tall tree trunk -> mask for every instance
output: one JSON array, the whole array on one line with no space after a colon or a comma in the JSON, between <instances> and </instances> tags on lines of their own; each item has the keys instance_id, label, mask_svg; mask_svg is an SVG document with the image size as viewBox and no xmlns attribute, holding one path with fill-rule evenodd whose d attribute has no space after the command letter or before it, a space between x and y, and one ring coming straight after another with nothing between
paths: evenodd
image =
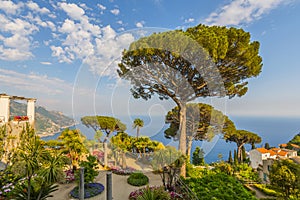
<instances>
[{"instance_id":1,"label":"tall tree trunk","mask_svg":"<svg viewBox=\"0 0 300 200\"><path fill-rule=\"evenodd\" d=\"M191 157L191 150L193 141L193 137L192 136L188 136L188 140L187 151L187 155L190 160Z\"/></svg>"},{"instance_id":2,"label":"tall tree trunk","mask_svg":"<svg viewBox=\"0 0 300 200\"><path fill-rule=\"evenodd\" d=\"M237 142L237 148L238 146L237 151L237 155L239 164L240 162L241 164L243 160L242 155L242 147L244 144L243 143L239 144Z\"/></svg>"},{"instance_id":3,"label":"tall tree trunk","mask_svg":"<svg viewBox=\"0 0 300 200\"><path fill-rule=\"evenodd\" d=\"M186 145L187 147L186 138L186 103L183 103L179 106L180 110L179 117L180 121L179 132L180 136L179 143L179 149L183 155L186 155ZM184 162L181 168L180 175L184 177L186 177L186 166L185 162Z\"/></svg>"},{"instance_id":4,"label":"tall tree trunk","mask_svg":"<svg viewBox=\"0 0 300 200\"><path fill-rule=\"evenodd\" d=\"M140 127L138 125L137 128L137 138L139 138Z\"/></svg>"}]
</instances>

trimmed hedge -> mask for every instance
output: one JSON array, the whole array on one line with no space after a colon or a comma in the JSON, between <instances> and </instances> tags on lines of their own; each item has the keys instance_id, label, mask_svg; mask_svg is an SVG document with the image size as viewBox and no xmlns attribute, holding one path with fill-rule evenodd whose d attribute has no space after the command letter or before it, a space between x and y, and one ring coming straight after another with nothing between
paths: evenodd
<instances>
[{"instance_id":1,"label":"trimmed hedge","mask_svg":"<svg viewBox=\"0 0 300 200\"><path fill-rule=\"evenodd\" d=\"M127 182L129 184L135 186L143 186L149 183L149 178L147 176L140 172L136 172L134 173L133 173L128 177Z\"/></svg>"}]
</instances>

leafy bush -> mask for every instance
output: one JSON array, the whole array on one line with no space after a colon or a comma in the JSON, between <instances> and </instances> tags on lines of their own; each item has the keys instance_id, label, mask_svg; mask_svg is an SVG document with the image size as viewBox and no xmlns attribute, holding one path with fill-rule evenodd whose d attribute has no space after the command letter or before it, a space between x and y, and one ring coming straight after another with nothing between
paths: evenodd
<instances>
[{"instance_id":1,"label":"leafy bush","mask_svg":"<svg viewBox=\"0 0 300 200\"><path fill-rule=\"evenodd\" d=\"M54 196L50 194L58 189L58 185L52 184L45 184L40 187L34 186L34 184L33 184L31 185L30 186L30 199L33 200L33 199L38 200L45 200L50 197L52 197ZM13 195L15 200L21 200L28 199L29 194L28 193L28 189L26 181L21 183L17 184L14 190L13 191Z\"/></svg>"},{"instance_id":2,"label":"leafy bush","mask_svg":"<svg viewBox=\"0 0 300 200\"><path fill-rule=\"evenodd\" d=\"M149 183L149 178L145 175L144 174L139 172L134 172L136 173L132 173L129 177L128 176L127 183L134 186L141 186L145 185Z\"/></svg>"},{"instance_id":3,"label":"leafy bush","mask_svg":"<svg viewBox=\"0 0 300 200\"><path fill-rule=\"evenodd\" d=\"M199 199L207 200L216 199L231 200L233 199L238 200L242 200L246 199L249 200L253 200L257 199L246 189L245 189L241 183L240 183L233 177L223 173L210 173L206 175L205 175L200 178L192 178L184 180L184 181L191 190L196 194Z\"/></svg>"},{"instance_id":4,"label":"leafy bush","mask_svg":"<svg viewBox=\"0 0 300 200\"><path fill-rule=\"evenodd\" d=\"M90 155L87 157L87 161L81 161L80 164L81 167L84 167L84 179L85 183L92 183L97 175L99 174L99 172L95 170L99 167L96 166L98 165L96 157ZM75 175L78 182L79 184L80 174L80 170L77 170Z\"/></svg>"},{"instance_id":5,"label":"leafy bush","mask_svg":"<svg viewBox=\"0 0 300 200\"><path fill-rule=\"evenodd\" d=\"M102 193L104 190L104 186L100 183L87 183L86 185L85 183L84 192L84 198L89 198L97 195ZM77 185L70 193L70 195L74 198L79 198L79 188Z\"/></svg>"},{"instance_id":6,"label":"leafy bush","mask_svg":"<svg viewBox=\"0 0 300 200\"><path fill-rule=\"evenodd\" d=\"M14 189L15 185L20 178L19 176L18 176L14 173L9 170L4 170L6 171L0 171L0 200L2 196L3 197L8 197L10 196L13 189Z\"/></svg>"},{"instance_id":7,"label":"leafy bush","mask_svg":"<svg viewBox=\"0 0 300 200\"><path fill-rule=\"evenodd\" d=\"M272 196L279 196L279 195L276 191L272 189L267 187L267 185L263 184L254 184L254 185L257 189L261 191L267 195Z\"/></svg>"},{"instance_id":8,"label":"leafy bush","mask_svg":"<svg viewBox=\"0 0 300 200\"><path fill-rule=\"evenodd\" d=\"M151 186L152 187L147 186L147 187L136 190L130 193L129 198L129 200L172 200L182 200L183 198L178 194L174 192L170 192L170 193L164 190L164 187L160 186L161 187Z\"/></svg>"},{"instance_id":9,"label":"leafy bush","mask_svg":"<svg viewBox=\"0 0 300 200\"><path fill-rule=\"evenodd\" d=\"M204 167L198 167L193 165L189 163L186 163L186 176L188 177L199 178L208 173L209 173L209 168L208 170L206 166Z\"/></svg>"}]
</instances>

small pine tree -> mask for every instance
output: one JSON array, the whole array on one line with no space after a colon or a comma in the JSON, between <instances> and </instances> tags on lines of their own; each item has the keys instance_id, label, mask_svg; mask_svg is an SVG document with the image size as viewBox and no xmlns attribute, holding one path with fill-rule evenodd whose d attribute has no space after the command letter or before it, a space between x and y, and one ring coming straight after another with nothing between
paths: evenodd
<instances>
[{"instance_id":1,"label":"small pine tree","mask_svg":"<svg viewBox=\"0 0 300 200\"><path fill-rule=\"evenodd\" d=\"M229 154L228 163L230 164L234 164L233 163L232 153L230 149Z\"/></svg>"},{"instance_id":2,"label":"small pine tree","mask_svg":"<svg viewBox=\"0 0 300 200\"><path fill-rule=\"evenodd\" d=\"M204 151L198 147L196 147L195 151L193 153L192 162L193 164L198 166L199 165L204 165Z\"/></svg>"},{"instance_id":3,"label":"small pine tree","mask_svg":"<svg viewBox=\"0 0 300 200\"><path fill-rule=\"evenodd\" d=\"M255 143L251 143L251 149L256 149Z\"/></svg>"},{"instance_id":4,"label":"small pine tree","mask_svg":"<svg viewBox=\"0 0 300 200\"><path fill-rule=\"evenodd\" d=\"M270 149L270 147L269 143L265 143L264 149L265 148L266 149Z\"/></svg>"},{"instance_id":5,"label":"small pine tree","mask_svg":"<svg viewBox=\"0 0 300 200\"><path fill-rule=\"evenodd\" d=\"M237 165L238 163L237 151L235 149L234 151L234 164Z\"/></svg>"}]
</instances>

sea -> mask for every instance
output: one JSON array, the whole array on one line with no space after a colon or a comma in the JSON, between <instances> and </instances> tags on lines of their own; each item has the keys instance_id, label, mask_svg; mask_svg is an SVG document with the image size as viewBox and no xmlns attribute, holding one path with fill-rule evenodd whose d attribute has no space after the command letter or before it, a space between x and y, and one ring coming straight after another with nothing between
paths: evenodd
<instances>
[{"instance_id":1,"label":"sea","mask_svg":"<svg viewBox=\"0 0 300 200\"><path fill-rule=\"evenodd\" d=\"M256 147L263 147L265 143L269 143L273 147L278 147L279 144L286 143L290 140L297 134L300 132L300 117L296 118L288 117L256 117L234 116L230 116L230 118L235 124L237 129L241 129L253 132L259 135L262 139L262 143L256 145ZM164 130L168 128L169 125L164 123L164 116L118 116L116 117L128 126L126 132L130 135L135 136L137 131L132 128L132 123L135 118L141 118L144 122L144 126L140 130L140 135L149 136L151 139L159 141L166 145L178 147L178 142L164 137ZM206 163L211 163L223 160L227 160L229 156L229 150L233 152L237 144L224 141L221 134L216 136L210 141L194 141L192 147L192 153L197 146L198 146L204 150L205 154L204 158ZM89 139L94 139L94 131L90 128L85 127L83 124L79 123L76 125L69 128L72 129L78 129ZM60 135L60 132L54 135L41 138L45 141L55 139ZM245 145L247 152L251 149L251 145ZM76 120L80 123L80 117Z\"/></svg>"}]
</instances>

